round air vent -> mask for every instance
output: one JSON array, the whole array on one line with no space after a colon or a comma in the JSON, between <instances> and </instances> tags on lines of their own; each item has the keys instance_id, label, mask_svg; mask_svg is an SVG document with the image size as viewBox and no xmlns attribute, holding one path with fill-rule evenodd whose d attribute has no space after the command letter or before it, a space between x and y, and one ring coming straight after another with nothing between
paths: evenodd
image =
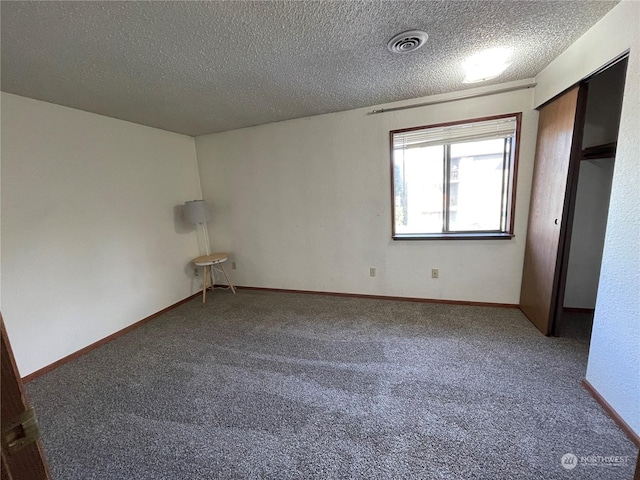
<instances>
[{"instance_id":1,"label":"round air vent","mask_svg":"<svg viewBox=\"0 0 640 480\"><path fill-rule=\"evenodd\" d=\"M428 38L428 35L425 31L413 30L401 33L393 37L388 43L388 48L391 52L398 53L408 53L416 50L423 46Z\"/></svg>"}]
</instances>

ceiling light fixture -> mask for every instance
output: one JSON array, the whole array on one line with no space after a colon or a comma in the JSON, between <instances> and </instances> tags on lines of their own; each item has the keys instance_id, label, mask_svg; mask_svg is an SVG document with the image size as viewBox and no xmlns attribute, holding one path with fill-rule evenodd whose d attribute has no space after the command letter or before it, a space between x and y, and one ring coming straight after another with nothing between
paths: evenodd
<instances>
[{"instance_id":1,"label":"ceiling light fixture","mask_svg":"<svg viewBox=\"0 0 640 480\"><path fill-rule=\"evenodd\" d=\"M486 50L474 55L465 61L463 65L466 71L466 76L462 83L475 83L485 81L496 77L503 73L510 64L507 61L511 53L509 49L503 48L495 48Z\"/></svg>"},{"instance_id":2,"label":"ceiling light fixture","mask_svg":"<svg viewBox=\"0 0 640 480\"><path fill-rule=\"evenodd\" d=\"M413 30L400 33L392 38L387 45L389 50L394 53L407 53L412 52L422 47L428 39L428 35L426 32L418 30Z\"/></svg>"}]
</instances>

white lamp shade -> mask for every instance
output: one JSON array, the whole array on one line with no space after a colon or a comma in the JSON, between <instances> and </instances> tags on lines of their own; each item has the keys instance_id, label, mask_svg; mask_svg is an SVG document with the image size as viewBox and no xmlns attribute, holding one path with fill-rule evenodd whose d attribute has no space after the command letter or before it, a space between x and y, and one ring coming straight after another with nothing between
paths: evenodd
<instances>
[{"instance_id":1,"label":"white lamp shade","mask_svg":"<svg viewBox=\"0 0 640 480\"><path fill-rule=\"evenodd\" d=\"M204 200L185 201L184 209L184 213L186 220L190 223L196 224L200 224L205 222L210 221L211 217L210 212L208 206Z\"/></svg>"}]
</instances>

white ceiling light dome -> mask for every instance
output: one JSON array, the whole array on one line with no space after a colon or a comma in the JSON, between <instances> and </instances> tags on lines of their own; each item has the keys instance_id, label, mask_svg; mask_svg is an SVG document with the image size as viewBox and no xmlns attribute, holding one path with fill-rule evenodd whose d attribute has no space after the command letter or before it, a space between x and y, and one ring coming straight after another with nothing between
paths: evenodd
<instances>
[{"instance_id":1,"label":"white ceiling light dome","mask_svg":"<svg viewBox=\"0 0 640 480\"><path fill-rule=\"evenodd\" d=\"M426 32L418 30L410 30L398 34L388 41L388 50L394 53L407 53L412 52L422 47L426 42L428 38L428 34Z\"/></svg>"},{"instance_id":2,"label":"white ceiling light dome","mask_svg":"<svg viewBox=\"0 0 640 480\"><path fill-rule=\"evenodd\" d=\"M511 55L511 51L506 48L492 48L481 52L470 57L463 63L466 73L463 83L475 83L488 80L496 77L503 73L508 68L511 63L507 61Z\"/></svg>"}]
</instances>

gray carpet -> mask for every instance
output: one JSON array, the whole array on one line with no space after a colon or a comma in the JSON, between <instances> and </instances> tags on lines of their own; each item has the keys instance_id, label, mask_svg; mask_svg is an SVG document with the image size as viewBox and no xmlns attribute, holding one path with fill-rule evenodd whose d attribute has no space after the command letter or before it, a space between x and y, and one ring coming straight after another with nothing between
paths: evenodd
<instances>
[{"instance_id":1,"label":"gray carpet","mask_svg":"<svg viewBox=\"0 0 640 480\"><path fill-rule=\"evenodd\" d=\"M204 306L197 298L124 336L27 384L28 394L40 418L44 447L55 479L315 479L346 478L371 479L631 479L638 451L580 385L586 369L588 342L578 338L545 338L516 310L240 290L237 295L217 290ZM568 452L580 456L629 456L626 466L579 465L571 471L561 467L560 458Z\"/></svg>"}]
</instances>

